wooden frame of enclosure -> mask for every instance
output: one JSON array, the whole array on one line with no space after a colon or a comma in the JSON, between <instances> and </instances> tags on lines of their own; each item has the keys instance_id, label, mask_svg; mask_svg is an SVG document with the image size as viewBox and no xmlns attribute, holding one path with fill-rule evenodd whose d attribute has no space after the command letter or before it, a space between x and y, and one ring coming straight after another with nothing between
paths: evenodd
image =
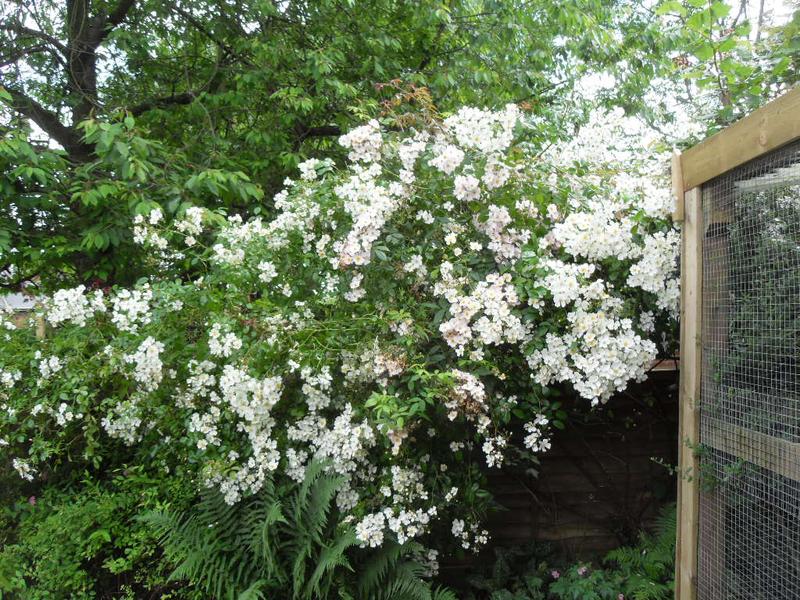
<instances>
[{"instance_id":1,"label":"wooden frame of enclosure","mask_svg":"<svg viewBox=\"0 0 800 600\"><path fill-rule=\"evenodd\" d=\"M680 335L681 357L680 382L678 515L676 555L675 598L679 600L692 600L696 598L699 510L698 465L695 451L699 441L699 409L702 353L703 240L707 225L703 223L702 190L703 184L739 166L800 138L800 88L796 88L682 154L674 153L672 163L672 187L676 202L673 220L682 222L681 283L681 328ZM718 449L796 480L800 481L800 445L736 427L736 431L720 431ZM735 448L729 442L732 437L745 442ZM766 452L753 452L754 448L768 448ZM709 443L716 447L713 434Z\"/></svg>"}]
</instances>

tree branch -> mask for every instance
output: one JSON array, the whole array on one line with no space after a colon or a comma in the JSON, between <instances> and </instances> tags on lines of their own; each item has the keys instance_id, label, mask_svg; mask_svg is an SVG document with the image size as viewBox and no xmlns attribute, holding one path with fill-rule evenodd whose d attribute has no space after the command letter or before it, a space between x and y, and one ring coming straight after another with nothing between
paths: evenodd
<instances>
[{"instance_id":1,"label":"tree branch","mask_svg":"<svg viewBox=\"0 0 800 600\"><path fill-rule=\"evenodd\" d=\"M311 127L302 124L298 124L295 128L297 134L300 138L302 140L313 137L328 137L341 135L342 131L338 126L330 125Z\"/></svg>"},{"instance_id":2,"label":"tree branch","mask_svg":"<svg viewBox=\"0 0 800 600\"><path fill-rule=\"evenodd\" d=\"M69 52L67 47L56 38L44 32L26 27L16 22L10 22L8 23L0 24L0 29L14 32L21 36L32 37L46 42L54 47L66 57L68 56Z\"/></svg>"},{"instance_id":3,"label":"tree branch","mask_svg":"<svg viewBox=\"0 0 800 600\"><path fill-rule=\"evenodd\" d=\"M430 47L423 57L417 69L420 72L427 68L434 56L434 52L445 30L446 26L444 20L438 24L436 33Z\"/></svg>"},{"instance_id":4,"label":"tree branch","mask_svg":"<svg viewBox=\"0 0 800 600\"><path fill-rule=\"evenodd\" d=\"M98 15L94 20L92 27L91 46L96 49L107 37L112 31L122 23L136 2L136 0L120 0L108 16Z\"/></svg>"},{"instance_id":5,"label":"tree branch","mask_svg":"<svg viewBox=\"0 0 800 600\"><path fill-rule=\"evenodd\" d=\"M95 19L90 18L90 0L67 0L67 17L66 21L69 53L67 71L70 100L72 107L72 126L76 127L79 123L89 117L92 111L98 106L97 85L97 71L96 67L97 57L93 43Z\"/></svg>"},{"instance_id":6,"label":"tree branch","mask_svg":"<svg viewBox=\"0 0 800 600\"><path fill-rule=\"evenodd\" d=\"M206 83L194 90L177 94L174 93L169 96L149 100L136 105L128 110L133 116L137 116L150 110L172 106L186 105L190 104L199 97L201 93L211 90L214 91L219 88L215 83L221 64L222 57L224 50L218 47L220 58L214 67L213 73Z\"/></svg>"},{"instance_id":7,"label":"tree branch","mask_svg":"<svg viewBox=\"0 0 800 600\"><path fill-rule=\"evenodd\" d=\"M134 116L138 116L153 109L164 108L171 106L186 105L191 104L196 98L200 92L191 91L175 95L150 100L131 107L128 111Z\"/></svg>"},{"instance_id":8,"label":"tree branch","mask_svg":"<svg viewBox=\"0 0 800 600\"><path fill-rule=\"evenodd\" d=\"M22 92L13 88L5 87L12 100L11 107L34 122L65 149L70 156L78 160L88 160L92 151L91 145L84 143L77 131L63 125L56 114L48 110L35 100Z\"/></svg>"},{"instance_id":9,"label":"tree branch","mask_svg":"<svg viewBox=\"0 0 800 600\"><path fill-rule=\"evenodd\" d=\"M131 8L135 5L136 0L120 0L116 7L108 17L107 22L113 27L117 27L123 22Z\"/></svg>"},{"instance_id":10,"label":"tree branch","mask_svg":"<svg viewBox=\"0 0 800 600\"><path fill-rule=\"evenodd\" d=\"M757 43L761 40L764 18L765 0L760 0L758 16L757 20L755 42Z\"/></svg>"},{"instance_id":11,"label":"tree branch","mask_svg":"<svg viewBox=\"0 0 800 600\"><path fill-rule=\"evenodd\" d=\"M0 67L8 66L17 62L22 58L28 55L33 54L52 51L44 44L38 44L26 48L17 50L16 52L6 57L0 56Z\"/></svg>"},{"instance_id":12,"label":"tree branch","mask_svg":"<svg viewBox=\"0 0 800 600\"><path fill-rule=\"evenodd\" d=\"M236 58L249 66L254 66L252 62L246 57L240 55L229 45L215 36L200 22L189 13L177 6L173 6L172 10L183 18L193 27L204 35L221 49L228 55Z\"/></svg>"}]
</instances>

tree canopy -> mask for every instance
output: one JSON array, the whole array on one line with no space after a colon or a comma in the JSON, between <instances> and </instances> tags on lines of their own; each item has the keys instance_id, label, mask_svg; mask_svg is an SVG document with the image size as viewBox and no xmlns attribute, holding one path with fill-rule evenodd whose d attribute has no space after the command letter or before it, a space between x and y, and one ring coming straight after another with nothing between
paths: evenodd
<instances>
[{"instance_id":1,"label":"tree canopy","mask_svg":"<svg viewBox=\"0 0 800 600\"><path fill-rule=\"evenodd\" d=\"M427 89L426 100L445 114L460 105L499 106L511 101L542 117L554 140L570 134L585 120L589 103L581 87L598 76L610 81L592 100L644 115L654 125L668 128L675 108L666 98L700 109L712 129L725 123L797 81L798 19L773 28L763 6L755 15L744 1L736 12L726 2L661 2L653 8L634 0L582 0L565 4L546 1L462 0L411 2L399 0L230 1L206 0L153 1L147 0L8 1L0 11L0 124L0 192L4 198L0 214L0 285L11 290L25 285L47 290L64 283L130 283L143 274L130 231L132 218L157 206L177 215L187 202L249 215L271 210L273 196L290 170L307 157L339 155L334 141L344 128L386 111L398 89Z\"/></svg>"},{"instance_id":2,"label":"tree canopy","mask_svg":"<svg viewBox=\"0 0 800 600\"><path fill-rule=\"evenodd\" d=\"M378 113L400 85L429 89L430 101L444 112L462 104L497 105L514 101L547 118L554 136L571 130L582 112L574 87L585 73L610 70L623 80L624 102L639 96L656 72L660 40L653 19L630 1L584 0L563 6L548 2L461 1L416 3L394 0L286 2L181 1L177 2L72 0L8 3L1 13L0 79L5 125L0 151L4 203L0 224L0 241L7 288L34 281L45 287L70 280L130 283L139 275L129 231L132 215L149 211L155 203L174 214L186 200L235 212L269 210L272 196L291 168L306 157L337 151L331 141L348 125Z\"/></svg>"}]
</instances>

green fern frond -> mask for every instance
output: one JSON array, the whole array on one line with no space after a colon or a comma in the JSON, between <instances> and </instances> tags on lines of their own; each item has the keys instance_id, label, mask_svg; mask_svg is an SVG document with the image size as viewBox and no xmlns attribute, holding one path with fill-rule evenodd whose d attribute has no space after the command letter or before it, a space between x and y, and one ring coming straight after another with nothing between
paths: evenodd
<instances>
[{"instance_id":1,"label":"green fern frond","mask_svg":"<svg viewBox=\"0 0 800 600\"><path fill-rule=\"evenodd\" d=\"M306 468L304 479L296 493L293 499L294 516L295 520L306 510L311 493L311 489L314 485L319 477L324 473L325 467L324 463L317 461L312 461Z\"/></svg>"},{"instance_id":2,"label":"green fern frond","mask_svg":"<svg viewBox=\"0 0 800 600\"><path fill-rule=\"evenodd\" d=\"M639 547L622 547L610 551L606 556L606 561L614 562L623 567L632 568L641 565L641 551Z\"/></svg>"},{"instance_id":3,"label":"green fern frond","mask_svg":"<svg viewBox=\"0 0 800 600\"><path fill-rule=\"evenodd\" d=\"M298 531L305 535L309 535L316 545L322 543L325 530L336 494L345 482L344 477L322 472L317 469L309 469L309 473L292 503L292 511L293 519ZM318 463L312 463L313 467Z\"/></svg>"},{"instance_id":4,"label":"green fern frond","mask_svg":"<svg viewBox=\"0 0 800 600\"><path fill-rule=\"evenodd\" d=\"M300 542L302 543L292 545L291 548L293 552L292 568L291 572L292 576L292 580L293 598L300 598L304 590L304 583L306 579L306 572L307 562L311 555L311 544L307 542Z\"/></svg>"},{"instance_id":5,"label":"green fern frond","mask_svg":"<svg viewBox=\"0 0 800 600\"><path fill-rule=\"evenodd\" d=\"M308 600L335 597L345 600L453 600L454 596L446 590L438 589L434 592L424 577L424 568L410 557L422 547L414 543L400 545L388 543L370 554L365 562L356 569L351 562L351 550L357 543L353 528L340 526L335 504L336 496L345 479L327 470L323 463L313 462L308 466L303 484L278 492L272 481L267 481L259 493L230 507L218 493L205 494L188 515L180 512L154 511L141 518L156 534L167 560L175 566L170 579L187 581L209 596L223 600L250 600L274 597Z\"/></svg>"},{"instance_id":6,"label":"green fern frond","mask_svg":"<svg viewBox=\"0 0 800 600\"><path fill-rule=\"evenodd\" d=\"M310 598L320 594L322 589L328 588L332 581L333 576L338 569L353 570L345 554L346 550L355 545L357 541L355 535L350 529L339 535L330 546L325 546L321 551L317 565L307 582L305 588L305 596ZM325 578L328 585L319 585Z\"/></svg>"},{"instance_id":7,"label":"green fern frond","mask_svg":"<svg viewBox=\"0 0 800 600\"><path fill-rule=\"evenodd\" d=\"M380 589L381 585L386 579L392 568L396 566L402 557L409 552L410 544L403 546L396 544L387 543L382 546L371 553L371 555L363 566L358 585L358 592L360 597L368 598L370 594L375 592Z\"/></svg>"},{"instance_id":8,"label":"green fern frond","mask_svg":"<svg viewBox=\"0 0 800 600\"><path fill-rule=\"evenodd\" d=\"M673 586L670 584L664 584L644 578L639 578L634 581L630 581L628 589L629 591L628 596L634 600L670 600L673 596Z\"/></svg>"},{"instance_id":9,"label":"green fern frond","mask_svg":"<svg viewBox=\"0 0 800 600\"><path fill-rule=\"evenodd\" d=\"M249 545L255 561L263 564L264 576L270 580L285 581L278 557L279 547L276 529L278 525L288 523L283 515L282 504L277 499L268 498L245 517L246 527L250 532Z\"/></svg>"},{"instance_id":10,"label":"green fern frond","mask_svg":"<svg viewBox=\"0 0 800 600\"><path fill-rule=\"evenodd\" d=\"M458 600L458 598L453 591L446 588L441 587L437 587L431 595L431 600Z\"/></svg>"},{"instance_id":11,"label":"green fern frond","mask_svg":"<svg viewBox=\"0 0 800 600\"><path fill-rule=\"evenodd\" d=\"M431 600L431 589L430 584L422 579L424 575L424 570L422 566L411 561L405 561L398 564L393 571L392 576L387 582L384 594L377 596L382 600Z\"/></svg>"},{"instance_id":12,"label":"green fern frond","mask_svg":"<svg viewBox=\"0 0 800 600\"><path fill-rule=\"evenodd\" d=\"M207 526L203 520L195 516L187 517L181 513L173 514L161 511L154 511L140 518L155 530L167 558L176 565L169 579L173 581L184 580L195 584L208 593L221 598L229 598L243 580L247 580L249 576L249 569L241 551L231 555L226 538ZM233 570L231 564L245 565L245 569ZM237 580L236 575L242 578Z\"/></svg>"},{"instance_id":13,"label":"green fern frond","mask_svg":"<svg viewBox=\"0 0 800 600\"><path fill-rule=\"evenodd\" d=\"M675 556L676 510L674 505L669 505L662 510L657 519L653 535L641 533L639 545L635 547L625 547L616 549L606 554L605 561L617 565L625 585L626 595L634 600L667 600L673 596L673 573Z\"/></svg>"},{"instance_id":14,"label":"green fern frond","mask_svg":"<svg viewBox=\"0 0 800 600\"><path fill-rule=\"evenodd\" d=\"M256 581L249 587L237 596L236 600L266 600L266 596L262 592L262 588L266 585L266 581L260 579Z\"/></svg>"},{"instance_id":15,"label":"green fern frond","mask_svg":"<svg viewBox=\"0 0 800 600\"><path fill-rule=\"evenodd\" d=\"M656 521L656 526L655 530L659 538L674 538L677 525L677 508L674 503L669 505L661 511Z\"/></svg>"},{"instance_id":16,"label":"green fern frond","mask_svg":"<svg viewBox=\"0 0 800 600\"><path fill-rule=\"evenodd\" d=\"M458 599L454 592L446 588L438 587L433 590L432 595L432 600L458 600Z\"/></svg>"}]
</instances>

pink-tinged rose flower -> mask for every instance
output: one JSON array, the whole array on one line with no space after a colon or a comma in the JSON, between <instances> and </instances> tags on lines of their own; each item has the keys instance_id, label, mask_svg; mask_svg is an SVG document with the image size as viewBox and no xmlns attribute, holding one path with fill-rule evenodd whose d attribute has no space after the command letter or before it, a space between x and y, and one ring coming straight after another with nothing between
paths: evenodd
<instances>
[{"instance_id":1,"label":"pink-tinged rose flower","mask_svg":"<svg viewBox=\"0 0 800 600\"><path fill-rule=\"evenodd\" d=\"M559 579L560 575L559 571L555 570L553 570L552 572L551 570L551 575L553 578L554 579Z\"/></svg>"},{"instance_id":2,"label":"pink-tinged rose flower","mask_svg":"<svg viewBox=\"0 0 800 600\"><path fill-rule=\"evenodd\" d=\"M35 496L30 496L28 499L28 503L33 506L35 506L37 502L37 500Z\"/></svg>"},{"instance_id":3,"label":"pink-tinged rose flower","mask_svg":"<svg viewBox=\"0 0 800 600\"><path fill-rule=\"evenodd\" d=\"M582 577L585 576L588 570L589 569L585 566L582 566L577 569L577 571L578 575Z\"/></svg>"},{"instance_id":4,"label":"pink-tinged rose flower","mask_svg":"<svg viewBox=\"0 0 800 600\"><path fill-rule=\"evenodd\" d=\"M618 600L625 600L624 595L625 594L620 593L618 596Z\"/></svg>"}]
</instances>

